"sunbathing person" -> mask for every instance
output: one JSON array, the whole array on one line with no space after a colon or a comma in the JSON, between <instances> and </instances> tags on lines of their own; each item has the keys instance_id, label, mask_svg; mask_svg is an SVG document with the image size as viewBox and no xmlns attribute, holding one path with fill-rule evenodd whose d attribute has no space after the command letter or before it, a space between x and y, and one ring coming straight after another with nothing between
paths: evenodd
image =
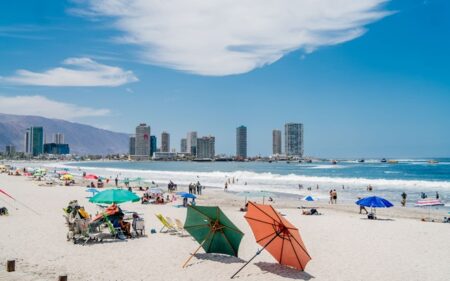
<instances>
[{"instance_id":1,"label":"sunbathing person","mask_svg":"<svg viewBox=\"0 0 450 281\"><path fill-rule=\"evenodd\" d=\"M303 210L302 214L305 215L320 215L320 213L316 210L318 209L312 208L309 210Z\"/></svg>"}]
</instances>

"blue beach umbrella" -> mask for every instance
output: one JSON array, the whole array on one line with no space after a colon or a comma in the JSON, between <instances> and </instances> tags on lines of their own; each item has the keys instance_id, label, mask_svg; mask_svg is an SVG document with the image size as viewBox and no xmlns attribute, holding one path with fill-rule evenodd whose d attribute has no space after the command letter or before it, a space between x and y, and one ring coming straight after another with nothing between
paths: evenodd
<instances>
[{"instance_id":1,"label":"blue beach umbrella","mask_svg":"<svg viewBox=\"0 0 450 281\"><path fill-rule=\"evenodd\" d=\"M197 197L193 194L188 193L185 193L180 195L182 198L189 198L196 199Z\"/></svg>"},{"instance_id":2,"label":"blue beach umbrella","mask_svg":"<svg viewBox=\"0 0 450 281\"><path fill-rule=\"evenodd\" d=\"M375 196L371 196L369 197L363 198L357 201L356 202L357 205L374 208L389 208L394 206L392 203L385 199L380 197Z\"/></svg>"},{"instance_id":3,"label":"blue beach umbrella","mask_svg":"<svg viewBox=\"0 0 450 281\"><path fill-rule=\"evenodd\" d=\"M189 194L186 192L182 191L180 192L176 192L176 195L180 195L180 196L185 194Z\"/></svg>"},{"instance_id":4,"label":"blue beach umbrella","mask_svg":"<svg viewBox=\"0 0 450 281\"><path fill-rule=\"evenodd\" d=\"M87 192L91 192L93 197L95 194L100 192L100 191L94 188L89 188L85 190Z\"/></svg>"},{"instance_id":5,"label":"blue beach umbrella","mask_svg":"<svg viewBox=\"0 0 450 281\"><path fill-rule=\"evenodd\" d=\"M363 198L355 202L357 205L371 208L371 212L375 214L376 212L376 208L389 208L394 206L392 203L385 199L380 197L375 196L371 196L369 197Z\"/></svg>"}]
</instances>

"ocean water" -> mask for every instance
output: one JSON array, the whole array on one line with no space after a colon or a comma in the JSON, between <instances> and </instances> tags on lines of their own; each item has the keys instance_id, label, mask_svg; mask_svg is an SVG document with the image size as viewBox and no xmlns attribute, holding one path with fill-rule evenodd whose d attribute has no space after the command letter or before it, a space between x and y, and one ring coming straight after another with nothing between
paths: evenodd
<instances>
[{"instance_id":1,"label":"ocean water","mask_svg":"<svg viewBox=\"0 0 450 281\"><path fill-rule=\"evenodd\" d=\"M358 163L354 161L341 161L334 165L328 162L311 163L285 162L150 162L109 161L99 162L77 162L60 165L60 167L68 167L75 173L84 171L96 173L108 177L141 177L148 181L154 181L165 187L169 180L185 185L198 180L205 186L223 188L228 178L234 179L236 183L229 185L229 191L262 190L285 194L300 197L308 194L312 194L322 200L328 200L328 191L336 188L340 200L354 201L358 197L372 194L381 196L398 203L401 199L400 195L404 190L408 195L408 203L413 203L419 199L421 192L425 192L429 197L435 197L436 191L445 203L450 207L450 159L443 159L436 164L429 164L427 159L399 159L397 164L382 163L378 160L368 160L364 163ZM367 191L368 184L374 188L372 192ZM299 189L299 184L303 185L303 189ZM309 186L312 190L308 191Z\"/></svg>"}]
</instances>

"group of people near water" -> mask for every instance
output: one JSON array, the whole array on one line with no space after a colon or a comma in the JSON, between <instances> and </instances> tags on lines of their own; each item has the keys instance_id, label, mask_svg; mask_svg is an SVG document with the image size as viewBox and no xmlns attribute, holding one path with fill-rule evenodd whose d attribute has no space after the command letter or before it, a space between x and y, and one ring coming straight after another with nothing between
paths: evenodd
<instances>
[{"instance_id":1,"label":"group of people near water","mask_svg":"<svg viewBox=\"0 0 450 281\"><path fill-rule=\"evenodd\" d=\"M330 197L329 204L337 204L337 193L336 189L330 189L329 194Z\"/></svg>"},{"instance_id":2,"label":"group of people near water","mask_svg":"<svg viewBox=\"0 0 450 281\"><path fill-rule=\"evenodd\" d=\"M194 194L201 195L202 193L202 189L205 188L201 185L199 181L196 182L198 183L190 183L188 187L189 193Z\"/></svg>"}]
</instances>

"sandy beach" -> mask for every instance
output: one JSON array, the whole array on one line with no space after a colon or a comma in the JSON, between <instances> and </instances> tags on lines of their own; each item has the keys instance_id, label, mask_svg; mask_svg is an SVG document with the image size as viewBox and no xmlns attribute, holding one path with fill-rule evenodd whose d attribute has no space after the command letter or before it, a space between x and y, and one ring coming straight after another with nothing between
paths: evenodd
<instances>
[{"instance_id":1,"label":"sandy beach","mask_svg":"<svg viewBox=\"0 0 450 281\"><path fill-rule=\"evenodd\" d=\"M245 234L239 249L239 258L204 253L201 249L184 270L181 266L198 245L189 235L179 235L158 232L162 225L154 215L158 213L184 221L187 209L175 207L180 201L163 205L128 203L121 205L124 210L135 211L144 215L147 237L101 243L94 243L84 246L65 241L67 230L62 210L70 200L76 199L91 214L98 212L100 208L88 202L86 188L79 186L42 186L26 177L9 176L0 173L0 188L7 192L38 213L34 213L23 206L3 197L0 205L9 208L9 216L0 216L0 280L57 280L58 275L67 275L70 280L227 280L246 261L251 258L260 247L256 242L249 226L238 209L243 205L243 198L220 190L207 188L197 201L197 205L220 206L225 213ZM339 205L331 206L325 203L316 204L323 216L303 216L297 207L305 204L290 198L276 198L272 205L297 227L312 258L304 272L281 266L265 250L237 276L235 280L288 280L292 279L307 280L447 280L450 275L450 248L449 243L450 231L449 224L423 222L419 220L424 212L396 207L378 211L379 220L368 220L364 215L359 215L357 205ZM16 259L16 273L5 273L6 260ZM150 229L155 229L157 233L151 234Z\"/></svg>"}]
</instances>

